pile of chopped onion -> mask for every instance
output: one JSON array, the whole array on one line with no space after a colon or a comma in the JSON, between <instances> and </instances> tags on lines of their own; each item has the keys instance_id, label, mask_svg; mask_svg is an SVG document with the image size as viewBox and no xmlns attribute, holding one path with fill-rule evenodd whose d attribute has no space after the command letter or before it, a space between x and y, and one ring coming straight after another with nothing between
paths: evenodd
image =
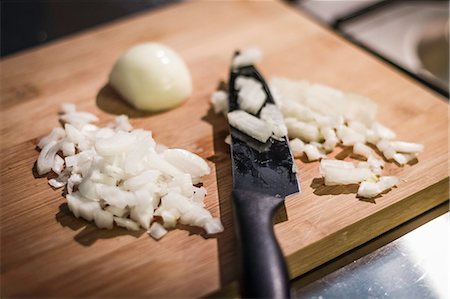
<instances>
[{"instance_id":1,"label":"pile of chopped onion","mask_svg":"<svg viewBox=\"0 0 450 299\"><path fill-rule=\"evenodd\" d=\"M56 189L66 186L68 206L74 215L95 223L99 228L112 229L114 224L132 230L147 229L153 238L158 239L167 234L167 229L175 227L177 223L202 227L209 235L223 231L223 227L219 219L213 217L205 207L204 200L207 189L194 185L201 183L203 176L210 173L209 165L200 157L184 149L170 149L156 144L150 131L132 128L127 117L123 115L116 118L114 122L103 128L92 125L98 119L95 115L85 112L77 112L73 104L65 104L60 119L65 128L56 128L47 136L41 139L38 146L41 150L37 163L37 171L41 176L52 171L59 176L49 180L49 184Z\"/></svg>"},{"instance_id":2,"label":"pile of chopped onion","mask_svg":"<svg viewBox=\"0 0 450 299\"><path fill-rule=\"evenodd\" d=\"M238 100L241 110L228 113L228 117L230 124L252 137L262 142L266 142L270 137L279 138L287 134L290 140L291 151L295 157L305 156L308 161L315 161L324 159L339 146L352 148L353 154L364 160L356 166L349 162L332 164L331 160L322 160L321 167L321 173L324 178L325 185L359 184L358 196L368 198L375 197L398 184L399 180L394 177L386 177L382 176L385 161L377 157L374 147L378 150L387 162L396 162L400 167L415 160L424 147L420 144L396 140L395 132L376 121L377 107L376 103L364 96L343 92L328 86L302 81L291 80L286 78L276 77L271 80L270 89L277 106L282 113L281 122L279 116L274 116L269 121L264 110L271 104L267 104L261 109L261 98L254 83L246 79L236 80L236 87L239 91ZM215 91L211 99L215 112L227 113L227 93L223 91ZM254 92L241 93L246 83ZM258 62L259 58L252 61L248 58L245 63L250 64ZM244 51L241 55L251 58ZM271 109L270 115L279 109ZM267 131L271 131L272 135L268 135ZM233 66L237 64L234 60Z\"/></svg>"}]
</instances>

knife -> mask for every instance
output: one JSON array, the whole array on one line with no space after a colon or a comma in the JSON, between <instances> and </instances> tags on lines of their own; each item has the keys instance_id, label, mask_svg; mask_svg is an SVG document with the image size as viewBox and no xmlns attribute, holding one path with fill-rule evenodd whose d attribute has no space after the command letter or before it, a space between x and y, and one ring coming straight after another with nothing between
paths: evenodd
<instances>
[{"instance_id":1,"label":"knife","mask_svg":"<svg viewBox=\"0 0 450 299\"><path fill-rule=\"evenodd\" d=\"M264 144L230 126L233 185L232 198L235 223L241 261L241 295L245 298L289 298L290 292L289 276L283 254L274 234L272 219L275 211L283 205L286 196L300 191L294 168L294 162L290 151L287 137L285 136L279 140L271 138ZM275 103L264 79L254 66L250 65L231 70L229 80L228 95L229 113L239 108L237 99L238 94L234 86L236 78L240 76L251 77L259 81L262 85L266 95L266 103Z\"/></svg>"}]
</instances>

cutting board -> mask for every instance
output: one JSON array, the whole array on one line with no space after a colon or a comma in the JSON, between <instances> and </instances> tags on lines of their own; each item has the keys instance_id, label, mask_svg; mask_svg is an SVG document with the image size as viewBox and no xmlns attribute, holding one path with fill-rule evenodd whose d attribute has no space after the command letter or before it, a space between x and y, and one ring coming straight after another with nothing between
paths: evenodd
<instances>
[{"instance_id":1,"label":"cutting board","mask_svg":"<svg viewBox=\"0 0 450 299\"><path fill-rule=\"evenodd\" d=\"M183 3L128 18L9 57L1 61L1 297L201 297L227 287L237 279L238 262L236 257L230 201L231 181L229 150L223 140L227 134L227 126L222 116L212 113L208 99L221 79L225 79L233 50L258 45L265 55L259 69L268 78L277 75L323 83L345 91L350 91L369 96L379 104L379 120L396 131L399 139L424 143L425 149L416 164L403 167L389 164L384 173L399 176L402 181L397 188L371 202L357 199L353 190L346 188L325 188L320 182L317 162L307 163L297 160L302 193L288 198L286 202L287 220L276 225L275 230L289 265L291 277L295 277L381 234L447 200L448 196L448 105L437 96L387 65L317 24L297 10L277 2L202 2ZM39 154L35 148L37 140L59 125L57 114L63 101L76 103L79 109L97 113L102 126L121 113L130 114L132 125L152 131L157 142L195 152L207 160L212 169L204 184L208 191L206 205L213 215L221 218L226 231L214 237L206 237L201 229L184 227L171 231L161 241L154 241L143 231L133 233L117 228L110 231L98 229L86 221L74 218L68 210L61 190L53 190L44 178L35 178L32 168ZM106 83L111 67L120 54L130 46L147 41L162 42L174 48L185 59L193 77L194 93L186 103L172 110L157 114L142 114L125 105ZM345 150L339 149L333 155L345 155Z\"/></svg>"}]
</instances>

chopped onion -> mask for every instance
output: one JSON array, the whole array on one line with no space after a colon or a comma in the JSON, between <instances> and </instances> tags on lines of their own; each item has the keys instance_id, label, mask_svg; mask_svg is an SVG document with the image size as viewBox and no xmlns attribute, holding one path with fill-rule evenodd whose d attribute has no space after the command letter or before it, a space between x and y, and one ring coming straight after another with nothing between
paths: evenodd
<instances>
[{"instance_id":1,"label":"chopped onion","mask_svg":"<svg viewBox=\"0 0 450 299\"><path fill-rule=\"evenodd\" d=\"M275 137L283 137L287 135L288 134L286 126L284 122L283 116L277 107L273 104L266 104L262 109L260 114L260 118L266 122L272 131Z\"/></svg>"},{"instance_id":2,"label":"chopped onion","mask_svg":"<svg viewBox=\"0 0 450 299\"><path fill-rule=\"evenodd\" d=\"M155 240L159 240L160 239L165 235L166 235L168 231L159 223L157 222L153 222L148 232Z\"/></svg>"},{"instance_id":3,"label":"chopped onion","mask_svg":"<svg viewBox=\"0 0 450 299\"><path fill-rule=\"evenodd\" d=\"M334 185L339 185L358 184L363 181L370 180L374 180L375 176L369 169L365 168L350 168L330 167L322 168L324 180L325 180L325 185L329 186Z\"/></svg>"},{"instance_id":4,"label":"chopped onion","mask_svg":"<svg viewBox=\"0 0 450 299\"><path fill-rule=\"evenodd\" d=\"M177 222L203 227L207 233L216 233L223 230L219 220L215 218L204 208L205 188L192 186L200 181L203 176L211 173L208 164L199 156L182 149L169 149L156 144L150 132L140 129L133 129L126 116L119 116L106 128L100 128L89 123L97 119L91 113L77 112L74 106L68 104L63 107L65 112L60 119L65 122L65 129L54 130L39 143L42 147L37 163L37 169L40 174L45 174L52 170L60 176L54 179L50 179L48 183L55 188L60 188L67 184L67 200L69 208L75 216L94 222L100 228L112 229L114 224L132 230L149 229L155 215L162 216L165 227L175 227ZM65 159L57 154L60 149Z\"/></svg>"},{"instance_id":5,"label":"chopped onion","mask_svg":"<svg viewBox=\"0 0 450 299\"><path fill-rule=\"evenodd\" d=\"M353 153L364 157L367 159L372 156L374 155L374 151L368 146L360 142L358 142L353 145Z\"/></svg>"},{"instance_id":6,"label":"chopped onion","mask_svg":"<svg viewBox=\"0 0 450 299\"><path fill-rule=\"evenodd\" d=\"M204 176L210 173L210 169L207 163L202 158L195 154L186 150L180 149L167 149L163 154L164 159L170 163L183 172L188 174L197 182Z\"/></svg>"},{"instance_id":7,"label":"chopped onion","mask_svg":"<svg viewBox=\"0 0 450 299\"><path fill-rule=\"evenodd\" d=\"M290 148L294 157L299 157L303 155L305 149L304 146L305 146L304 142L297 138L295 138L289 141Z\"/></svg>"},{"instance_id":8,"label":"chopped onion","mask_svg":"<svg viewBox=\"0 0 450 299\"><path fill-rule=\"evenodd\" d=\"M382 176L378 182L362 182L357 192L358 196L366 198L372 198L377 196L381 193L395 186L399 183L399 179L397 177L391 176Z\"/></svg>"},{"instance_id":9,"label":"chopped onion","mask_svg":"<svg viewBox=\"0 0 450 299\"><path fill-rule=\"evenodd\" d=\"M407 154L395 153L392 158L394 161L401 165L404 165L417 158L415 154Z\"/></svg>"},{"instance_id":10,"label":"chopped onion","mask_svg":"<svg viewBox=\"0 0 450 299\"><path fill-rule=\"evenodd\" d=\"M424 146L421 144L408 142L400 141L391 141L390 144L393 147L396 152L405 153L418 153L422 151L423 151Z\"/></svg>"},{"instance_id":11,"label":"chopped onion","mask_svg":"<svg viewBox=\"0 0 450 299\"><path fill-rule=\"evenodd\" d=\"M41 149L43 149L45 146L51 142L56 142L61 140L62 139L66 136L65 130L61 128L57 127L59 128L54 128L49 135L46 136L40 140L37 146Z\"/></svg>"},{"instance_id":12,"label":"chopped onion","mask_svg":"<svg viewBox=\"0 0 450 299\"><path fill-rule=\"evenodd\" d=\"M234 68L237 68L245 66L252 65L256 64L260 62L262 57L262 53L260 49L258 48L250 48L240 52L239 54L235 56L233 60L232 65Z\"/></svg>"},{"instance_id":13,"label":"chopped onion","mask_svg":"<svg viewBox=\"0 0 450 299\"><path fill-rule=\"evenodd\" d=\"M118 226L123 227L129 230L134 231L138 231L139 229L139 225L135 222L129 219L125 218L113 217L114 221Z\"/></svg>"},{"instance_id":14,"label":"chopped onion","mask_svg":"<svg viewBox=\"0 0 450 299\"><path fill-rule=\"evenodd\" d=\"M240 110L235 110L235 111L228 113L228 118L229 124L239 130L253 138L263 143L264 143L269 139L272 134L271 130L264 121L244 111Z\"/></svg>"},{"instance_id":15,"label":"chopped onion","mask_svg":"<svg viewBox=\"0 0 450 299\"><path fill-rule=\"evenodd\" d=\"M318 147L313 145L314 144L306 144L304 147L304 152L306 155L309 161L315 161L326 157L323 153L319 151Z\"/></svg>"},{"instance_id":16,"label":"chopped onion","mask_svg":"<svg viewBox=\"0 0 450 299\"><path fill-rule=\"evenodd\" d=\"M290 118L286 118L285 121L288 130L288 134L290 138L299 138L306 142L317 141L315 142L320 141L321 136L319 131L317 127L312 124L308 123L307 123Z\"/></svg>"},{"instance_id":17,"label":"chopped onion","mask_svg":"<svg viewBox=\"0 0 450 299\"><path fill-rule=\"evenodd\" d=\"M225 115L228 111L228 94L224 91L220 90L213 92L213 93L211 97L211 102L214 108L214 111L216 114L221 113L225 113Z\"/></svg>"},{"instance_id":18,"label":"chopped onion","mask_svg":"<svg viewBox=\"0 0 450 299\"><path fill-rule=\"evenodd\" d=\"M240 109L248 112L252 114L256 115L261 108L264 104L266 99L266 95L260 82L252 78L242 77L244 76L238 76L235 82L236 89L239 89L237 101Z\"/></svg>"},{"instance_id":19,"label":"chopped onion","mask_svg":"<svg viewBox=\"0 0 450 299\"><path fill-rule=\"evenodd\" d=\"M266 141L269 137L269 133L266 128L273 132L273 139L282 137L286 127L292 154L296 158L305 154L309 162L322 159L320 169L326 185L355 184L361 184L358 193L361 197L373 197L388 189L384 184L387 178L382 176L384 161L377 158L377 154L367 143L375 145L385 159L403 165L416 158L418 153L423 151L423 145L409 142L395 141L396 135L394 131L378 122L376 116L378 108L376 103L367 97L360 95L344 92L329 86L277 77L272 79L269 85L274 100L278 109L272 104L267 104L260 110L260 119L243 111L235 111L228 114L228 120L231 126L262 142ZM255 96L262 90L259 82L251 78L239 77L235 82L235 87L241 91L247 86L250 91L241 94L240 102L248 101L239 108L257 115L262 101L262 96ZM349 162L323 159L326 153L333 152L338 145L351 146L354 154L364 157L367 161L358 163L357 167ZM220 104L215 103L215 111L221 111ZM222 101L226 102L225 96L221 93ZM398 179L394 177L389 177L391 182ZM213 104L214 98L218 95L213 94Z\"/></svg>"}]
</instances>

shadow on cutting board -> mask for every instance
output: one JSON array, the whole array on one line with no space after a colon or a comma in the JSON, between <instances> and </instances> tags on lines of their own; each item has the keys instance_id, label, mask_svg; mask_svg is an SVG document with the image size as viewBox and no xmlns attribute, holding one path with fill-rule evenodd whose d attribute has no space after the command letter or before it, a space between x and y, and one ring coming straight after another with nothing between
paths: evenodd
<instances>
[{"instance_id":1,"label":"shadow on cutting board","mask_svg":"<svg viewBox=\"0 0 450 299\"><path fill-rule=\"evenodd\" d=\"M84 246L90 246L100 239L108 239L126 235L132 236L137 239L144 234L147 234L145 229L141 229L138 231L133 231L122 228L115 225L112 230L106 229L100 229L92 223L81 218L76 218L69 209L67 203L64 203L59 206L59 211L55 217L57 222L59 223L64 227L68 227L74 231L79 231L82 227L83 229L75 235L74 240ZM202 228L186 225L179 224L173 229L187 231L191 235L199 235L205 238L213 238L216 236L208 236ZM147 236L151 242L158 242L149 236Z\"/></svg>"},{"instance_id":2,"label":"shadow on cutting board","mask_svg":"<svg viewBox=\"0 0 450 299\"><path fill-rule=\"evenodd\" d=\"M98 108L107 113L115 115L119 115L124 114L131 118L135 118L146 117L157 114L157 113L148 112L142 111L136 109L123 99L109 84L105 84L98 92L96 98L96 104Z\"/></svg>"},{"instance_id":3,"label":"shadow on cutting board","mask_svg":"<svg viewBox=\"0 0 450 299\"><path fill-rule=\"evenodd\" d=\"M109 230L104 229L100 229L91 223L87 221L80 218L76 218L69 209L67 203L64 203L59 206L59 211L55 217L57 221L64 227L68 227L73 230L77 231L82 228L84 228L74 236L74 240L82 245L86 246L90 246L94 244L97 240L102 239L106 239L113 238L124 235L129 235L138 238L145 233L145 230L134 231L130 231L123 228L114 227L113 229Z\"/></svg>"}]
</instances>

